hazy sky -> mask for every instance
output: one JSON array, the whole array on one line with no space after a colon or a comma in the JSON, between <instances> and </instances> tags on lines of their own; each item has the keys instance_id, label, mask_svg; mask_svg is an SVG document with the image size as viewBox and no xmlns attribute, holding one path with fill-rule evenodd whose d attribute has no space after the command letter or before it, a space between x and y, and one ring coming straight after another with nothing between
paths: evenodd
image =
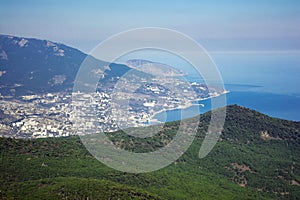
<instances>
[{"instance_id":1,"label":"hazy sky","mask_svg":"<svg viewBox=\"0 0 300 200\"><path fill-rule=\"evenodd\" d=\"M0 33L14 35L47 39L67 44L87 52L101 41L114 34L128 29L148 26L171 28L187 34L197 40L207 49L213 51L231 51L250 50L281 51L300 50L300 0L276 0L264 1L260 0L244 1L233 0L229 1L143 1L139 0L129 1L107 1L91 0L79 1L69 0L65 1L61 0L0 0Z\"/></svg>"}]
</instances>

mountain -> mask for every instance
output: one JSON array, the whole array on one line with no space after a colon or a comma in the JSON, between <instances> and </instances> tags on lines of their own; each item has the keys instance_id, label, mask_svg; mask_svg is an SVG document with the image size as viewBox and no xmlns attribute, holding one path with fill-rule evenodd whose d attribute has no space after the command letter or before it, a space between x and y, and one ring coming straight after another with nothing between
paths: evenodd
<instances>
[{"instance_id":1,"label":"mountain","mask_svg":"<svg viewBox=\"0 0 300 200\"><path fill-rule=\"evenodd\" d=\"M150 60L136 59L131 59L126 62L126 65L130 67L135 69L140 70L147 73L156 75L157 76L161 76L162 74L165 76L170 77L185 76L186 74L175 68L169 65L157 62L149 61Z\"/></svg>"},{"instance_id":2,"label":"mountain","mask_svg":"<svg viewBox=\"0 0 300 200\"><path fill-rule=\"evenodd\" d=\"M5 35L0 35L0 93L3 95L9 95L16 96L41 93L62 91L67 90L71 90L78 70L84 60L88 57L89 61L94 65L95 69L109 65L103 73L106 78L120 76L127 72L130 68L124 65L110 64L93 58L78 50L68 46L46 40L42 40Z\"/></svg>"},{"instance_id":3,"label":"mountain","mask_svg":"<svg viewBox=\"0 0 300 200\"><path fill-rule=\"evenodd\" d=\"M107 167L95 159L85 148L78 137L67 137L26 140L6 138L0 138L1 157L0 168L0 195L2 199L24 198L29 199L51 199L55 198L64 199L298 199L300 195L300 122L295 122L273 118L255 111L235 105L227 106L226 122L221 137L212 151L203 159L199 159L198 152L205 135L211 115L210 112L201 115L199 127L195 140L185 154L172 164L165 168L151 173L135 174L119 172ZM164 130L156 136L148 138L133 138L120 131L107 134L113 143L129 150L136 146L136 150L141 152L150 151L163 146L173 138L179 126L180 122L165 123Z\"/></svg>"}]
</instances>

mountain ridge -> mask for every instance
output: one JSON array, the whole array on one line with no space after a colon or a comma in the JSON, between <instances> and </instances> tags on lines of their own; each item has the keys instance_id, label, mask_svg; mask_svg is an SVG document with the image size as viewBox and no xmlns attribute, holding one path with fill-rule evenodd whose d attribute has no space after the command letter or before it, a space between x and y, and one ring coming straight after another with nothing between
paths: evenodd
<instances>
[{"instance_id":1,"label":"mountain ridge","mask_svg":"<svg viewBox=\"0 0 300 200\"><path fill-rule=\"evenodd\" d=\"M29 38L6 35L0 35L0 93L3 95L19 96L38 93L42 93L62 91L66 90L70 92L72 89L77 72L84 60L87 60L94 66L96 75L103 74L103 76L114 77L119 76L127 72L130 68L124 65L101 61L84 53L77 49L60 43L56 43L48 40L42 40L34 38ZM106 66L110 66L104 71L100 72L96 70Z\"/></svg>"}]
</instances>

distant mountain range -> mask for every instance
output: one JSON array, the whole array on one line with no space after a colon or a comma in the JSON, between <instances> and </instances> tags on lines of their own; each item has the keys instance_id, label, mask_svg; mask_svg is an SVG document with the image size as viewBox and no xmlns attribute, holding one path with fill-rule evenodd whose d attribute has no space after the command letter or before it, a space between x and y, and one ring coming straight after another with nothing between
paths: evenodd
<instances>
[{"instance_id":1,"label":"distant mountain range","mask_svg":"<svg viewBox=\"0 0 300 200\"><path fill-rule=\"evenodd\" d=\"M47 40L43 40L5 35L0 35L0 94L7 96L18 96L41 93L67 91L72 91L72 89L76 75L83 61L88 58L94 66L96 74L103 73L101 79L110 83L112 78L120 77L133 68L148 74L157 75L161 75L173 77L186 75L184 73L168 65L151 61L138 59L128 60L126 65L113 63L108 63L104 61L98 60L74 48ZM96 70L104 67L107 70L103 71Z\"/></svg>"},{"instance_id":2,"label":"distant mountain range","mask_svg":"<svg viewBox=\"0 0 300 200\"><path fill-rule=\"evenodd\" d=\"M16 96L49 92L54 92L72 89L77 72L83 61L88 55L74 48L58 43L53 42L46 40L42 40L4 35L0 35L0 93L3 95L9 95ZM105 78L120 76L127 72L130 68L124 65L114 64L110 64L90 57L95 68L108 65L107 70L104 72Z\"/></svg>"}]
</instances>

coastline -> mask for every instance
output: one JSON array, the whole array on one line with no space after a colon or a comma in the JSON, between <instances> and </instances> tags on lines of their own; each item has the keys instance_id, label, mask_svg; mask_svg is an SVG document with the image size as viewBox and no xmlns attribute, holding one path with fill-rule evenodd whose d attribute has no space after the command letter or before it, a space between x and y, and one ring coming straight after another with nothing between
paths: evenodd
<instances>
[{"instance_id":1,"label":"coastline","mask_svg":"<svg viewBox=\"0 0 300 200\"><path fill-rule=\"evenodd\" d=\"M213 95L209 97L196 99L191 101L188 101L186 104L178 106L178 107L167 109L163 109L159 111L155 112L150 116L149 121L150 124L155 123L166 123L155 118L155 116L166 111L179 110L186 109L193 106L200 106L204 107L204 104L202 104L198 103L200 101L206 100L218 97L222 95L224 95L230 93L230 91L226 90L221 93L216 95ZM197 102L197 103L193 103L196 102Z\"/></svg>"}]
</instances>

